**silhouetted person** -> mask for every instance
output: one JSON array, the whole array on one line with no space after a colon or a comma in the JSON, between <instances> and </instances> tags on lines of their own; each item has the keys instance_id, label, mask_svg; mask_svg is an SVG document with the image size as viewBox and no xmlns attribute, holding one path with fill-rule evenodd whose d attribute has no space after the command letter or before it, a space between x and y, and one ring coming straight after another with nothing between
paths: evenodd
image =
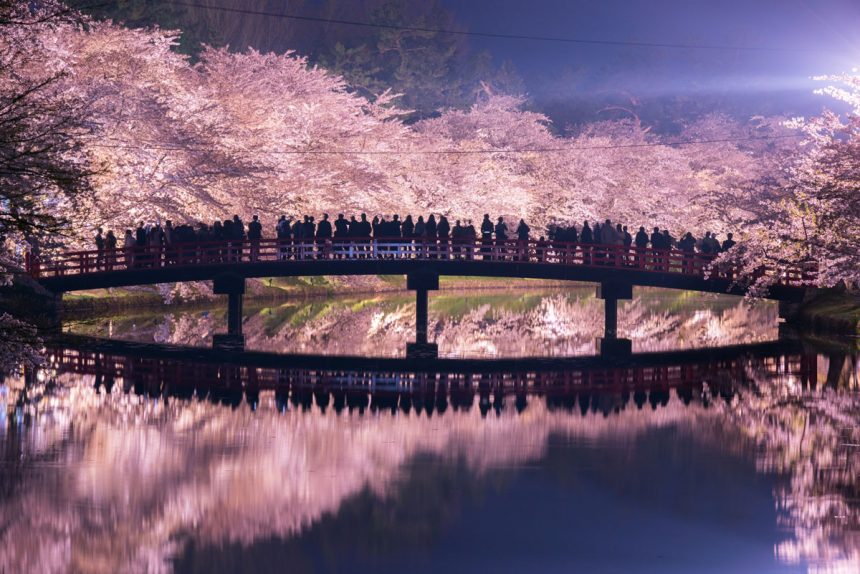
<instances>
[{"instance_id":1,"label":"silhouetted person","mask_svg":"<svg viewBox=\"0 0 860 574\"><path fill-rule=\"evenodd\" d=\"M465 228L461 225L461 220L457 219L451 232L452 248L453 256L456 260L461 258L461 247L464 241L464 236Z\"/></svg>"},{"instance_id":2,"label":"silhouetted person","mask_svg":"<svg viewBox=\"0 0 860 574\"><path fill-rule=\"evenodd\" d=\"M463 236L465 255L468 260L472 260L474 257L475 246L477 239L477 231L471 219L468 219L464 228Z\"/></svg>"},{"instance_id":3,"label":"silhouetted person","mask_svg":"<svg viewBox=\"0 0 860 574\"><path fill-rule=\"evenodd\" d=\"M281 215L276 226L276 234L278 241L278 247L279 259L286 260L289 252L287 244L288 244L291 237L291 228L290 223L286 216L287 215Z\"/></svg>"},{"instance_id":4,"label":"silhouetted person","mask_svg":"<svg viewBox=\"0 0 860 574\"><path fill-rule=\"evenodd\" d=\"M649 242L649 237L643 225L640 227L636 234L634 241L636 248L636 264L640 267L644 267L644 254Z\"/></svg>"},{"instance_id":5,"label":"silhouetted person","mask_svg":"<svg viewBox=\"0 0 860 574\"><path fill-rule=\"evenodd\" d=\"M507 236L508 229L506 224L500 215L495 226L496 254L498 259L504 259L505 255L505 245L508 239L508 234Z\"/></svg>"},{"instance_id":6,"label":"silhouetted person","mask_svg":"<svg viewBox=\"0 0 860 574\"><path fill-rule=\"evenodd\" d=\"M251 261L256 261L259 257L260 245L260 241L262 237L262 226L257 215L253 215L252 220L248 225L248 233L247 235L250 242L250 257Z\"/></svg>"},{"instance_id":7,"label":"silhouetted person","mask_svg":"<svg viewBox=\"0 0 860 574\"><path fill-rule=\"evenodd\" d=\"M234 215L232 220L233 224L232 228L233 238L240 241L244 240L246 237L245 225L242 219L238 215Z\"/></svg>"},{"instance_id":8,"label":"silhouetted person","mask_svg":"<svg viewBox=\"0 0 860 574\"><path fill-rule=\"evenodd\" d=\"M676 245L676 240L671 235L667 229L663 229L661 235L662 242L662 246L665 252L665 256L663 264L663 270L668 272L670 265L670 260L669 255L672 249Z\"/></svg>"},{"instance_id":9,"label":"silhouetted person","mask_svg":"<svg viewBox=\"0 0 860 574\"><path fill-rule=\"evenodd\" d=\"M491 252L492 238L494 231L494 226L490 219L488 214L484 214L480 228L481 234L481 245L482 243L481 252L484 260L491 258L490 254Z\"/></svg>"},{"instance_id":10,"label":"silhouetted person","mask_svg":"<svg viewBox=\"0 0 860 574\"><path fill-rule=\"evenodd\" d=\"M623 226L619 224L617 227L617 231L618 231L622 239L622 244L624 248L623 258L625 263L629 265L630 263L630 255L631 249L633 242L633 236L629 232L627 226Z\"/></svg>"},{"instance_id":11,"label":"silhouetted person","mask_svg":"<svg viewBox=\"0 0 860 574\"><path fill-rule=\"evenodd\" d=\"M156 267L160 266L161 260L161 251L163 244L163 231L159 223L157 223L149 229L147 239L147 248L149 253L148 260L148 264Z\"/></svg>"},{"instance_id":12,"label":"silhouetted person","mask_svg":"<svg viewBox=\"0 0 860 574\"><path fill-rule=\"evenodd\" d=\"M135 232L134 266L145 266L145 253L147 242L147 234L143 222L140 222Z\"/></svg>"},{"instance_id":13,"label":"silhouetted person","mask_svg":"<svg viewBox=\"0 0 860 574\"><path fill-rule=\"evenodd\" d=\"M407 215L402 223L401 230L401 234L404 239L411 239L415 232L415 225L411 215Z\"/></svg>"},{"instance_id":14,"label":"silhouetted person","mask_svg":"<svg viewBox=\"0 0 860 574\"><path fill-rule=\"evenodd\" d=\"M407 258L411 257L412 249L412 241L415 235L415 224L411 215L408 214L403 221L401 225L401 236L404 241L402 242L403 248L402 256Z\"/></svg>"},{"instance_id":15,"label":"silhouetted person","mask_svg":"<svg viewBox=\"0 0 860 574\"><path fill-rule=\"evenodd\" d=\"M329 220L329 214L324 212L323 217L317 227L316 234L318 253L318 258L328 258L329 250L329 245L333 235L333 231L331 223Z\"/></svg>"},{"instance_id":16,"label":"silhouetted person","mask_svg":"<svg viewBox=\"0 0 860 574\"><path fill-rule=\"evenodd\" d=\"M425 236L429 239L427 240L435 241L437 237L437 223L435 217L432 213L428 218L425 225Z\"/></svg>"},{"instance_id":17,"label":"silhouetted person","mask_svg":"<svg viewBox=\"0 0 860 574\"><path fill-rule=\"evenodd\" d=\"M211 236L214 241L220 243L224 241L225 235L222 221L215 221L211 228ZM216 248L214 246L211 250L212 260L223 261L225 253L220 247Z\"/></svg>"},{"instance_id":18,"label":"silhouetted person","mask_svg":"<svg viewBox=\"0 0 860 574\"><path fill-rule=\"evenodd\" d=\"M437 233L440 245L439 250L441 258L447 259L449 256L449 249L450 225L446 217L442 215L439 220L437 228Z\"/></svg>"},{"instance_id":19,"label":"silhouetted person","mask_svg":"<svg viewBox=\"0 0 860 574\"><path fill-rule=\"evenodd\" d=\"M737 244L733 239L733 233L727 233L727 239L723 241L721 248L724 253L729 250Z\"/></svg>"},{"instance_id":20,"label":"silhouetted person","mask_svg":"<svg viewBox=\"0 0 860 574\"><path fill-rule=\"evenodd\" d=\"M135 232L136 246L139 247L145 247L147 242L146 230L143 222L140 222Z\"/></svg>"},{"instance_id":21,"label":"silhouetted person","mask_svg":"<svg viewBox=\"0 0 860 574\"><path fill-rule=\"evenodd\" d=\"M360 237L363 244L364 257L368 256L369 245L372 229L370 221L368 221L366 214L362 213L360 217L359 228Z\"/></svg>"},{"instance_id":22,"label":"silhouetted person","mask_svg":"<svg viewBox=\"0 0 860 574\"><path fill-rule=\"evenodd\" d=\"M594 242L594 235L588 221L585 219L580 235L580 242L583 255L583 264L588 265L592 264L591 253L591 246Z\"/></svg>"},{"instance_id":23,"label":"silhouetted person","mask_svg":"<svg viewBox=\"0 0 860 574\"><path fill-rule=\"evenodd\" d=\"M305 215L302 225L302 235L303 239L302 246L302 258L314 258L314 246L316 230L316 225L314 221L314 217L312 216Z\"/></svg>"},{"instance_id":24,"label":"silhouetted person","mask_svg":"<svg viewBox=\"0 0 860 574\"><path fill-rule=\"evenodd\" d=\"M104 259L105 241L103 235L102 236L103 231L101 227L99 227L95 236L94 241L96 248L97 252L96 263L96 270L101 269L104 265Z\"/></svg>"},{"instance_id":25,"label":"silhouetted person","mask_svg":"<svg viewBox=\"0 0 860 574\"><path fill-rule=\"evenodd\" d=\"M588 220L584 221L582 230L580 236L580 243L593 244L594 242L594 236L592 228L590 226Z\"/></svg>"},{"instance_id":26,"label":"silhouetted person","mask_svg":"<svg viewBox=\"0 0 860 574\"><path fill-rule=\"evenodd\" d=\"M292 255L297 261L303 257L304 250L303 241L305 240L304 235L304 222L301 216L297 216L292 227Z\"/></svg>"},{"instance_id":27,"label":"silhouetted person","mask_svg":"<svg viewBox=\"0 0 860 574\"><path fill-rule=\"evenodd\" d=\"M105 237L106 265L108 270L112 270L116 260L117 239L112 230L109 230Z\"/></svg>"},{"instance_id":28,"label":"silhouetted person","mask_svg":"<svg viewBox=\"0 0 860 574\"><path fill-rule=\"evenodd\" d=\"M235 262L241 261L242 251L242 243L246 237L245 226L243 221L238 215L234 214L229 230L229 237L232 246L231 253L231 259ZM228 230L226 224L225 225L225 234Z\"/></svg>"},{"instance_id":29,"label":"silhouetted person","mask_svg":"<svg viewBox=\"0 0 860 574\"><path fill-rule=\"evenodd\" d=\"M437 248L436 244L437 234L437 225L435 217L432 213L428 218L425 225L425 240L427 244L430 258L437 258Z\"/></svg>"},{"instance_id":30,"label":"silhouetted person","mask_svg":"<svg viewBox=\"0 0 860 574\"><path fill-rule=\"evenodd\" d=\"M716 233L710 233L709 239L709 243L711 247L711 254L715 256L721 252L721 242L719 241Z\"/></svg>"},{"instance_id":31,"label":"silhouetted person","mask_svg":"<svg viewBox=\"0 0 860 574\"><path fill-rule=\"evenodd\" d=\"M536 257L539 262L546 262L546 255L549 245L548 241L546 240L544 236L540 236L539 240L537 241L535 253L536 253Z\"/></svg>"},{"instance_id":32,"label":"silhouetted person","mask_svg":"<svg viewBox=\"0 0 860 574\"><path fill-rule=\"evenodd\" d=\"M179 238L176 234L176 231L171 220L166 220L164 230L165 256L166 262L169 264L175 264L178 260L178 252L176 244L179 243Z\"/></svg>"},{"instance_id":33,"label":"silhouetted person","mask_svg":"<svg viewBox=\"0 0 860 574\"><path fill-rule=\"evenodd\" d=\"M687 232L678 244L679 249L684 253L684 272L689 273L693 273L694 261L694 256L696 241L690 232Z\"/></svg>"},{"instance_id":34,"label":"silhouetted person","mask_svg":"<svg viewBox=\"0 0 860 574\"><path fill-rule=\"evenodd\" d=\"M669 248L664 246L664 237L660 232L659 227L654 227L650 237L651 246L655 253L653 261L654 267L655 269L659 269L661 265L661 262L664 256L662 251Z\"/></svg>"},{"instance_id":35,"label":"silhouetted person","mask_svg":"<svg viewBox=\"0 0 860 574\"><path fill-rule=\"evenodd\" d=\"M616 243L617 236L610 219L606 219L603 225L600 226L599 242L603 245L609 246L610 245L615 245Z\"/></svg>"},{"instance_id":36,"label":"silhouetted person","mask_svg":"<svg viewBox=\"0 0 860 574\"><path fill-rule=\"evenodd\" d=\"M427 250L425 240L426 242L426 224L423 217L419 215L415 224L414 233L417 257L420 258L426 257Z\"/></svg>"},{"instance_id":37,"label":"silhouetted person","mask_svg":"<svg viewBox=\"0 0 860 574\"><path fill-rule=\"evenodd\" d=\"M660 232L659 227L654 227L652 232L650 236L651 247L654 249L663 249L663 238Z\"/></svg>"},{"instance_id":38,"label":"silhouetted person","mask_svg":"<svg viewBox=\"0 0 860 574\"><path fill-rule=\"evenodd\" d=\"M345 238L349 236L349 227L348 222L345 218L343 213L340 213L334 223L334 237L340 239Z\"/></svg>"},{"instance_id":39,"label":"silhouetted person","mask_svg":"<svg viewBox=\"0 0 860 574\"><path fill-rule=\"evenodd\" d=\"M516 231L518 242L518 252L519 260L524 261L528 261L528 247L530 228L522 218L517 227Z\"/></svg>"},{"instance_id":40,"label":"silhouetted person","mask_svg":"<svg viewBox=\"0 0 860 574\"><path fill-rule=\"evenodd\" d=\"M353 214L350 219L348 229L350 240L347 251L349 259L358 257L358 248L357 241L361 234L361 224Z\"/></svg>"},{"instance_id":41,"label":"silhouetted person","mask_svg":"<svg viewBox=\"0 0 860 574\"><path fill-rule=\"evenodd\" d=\"M380 217L375 215L371 223L373 238L377 239L381 236L380 223Z\"/></svg>"}]
</instances>

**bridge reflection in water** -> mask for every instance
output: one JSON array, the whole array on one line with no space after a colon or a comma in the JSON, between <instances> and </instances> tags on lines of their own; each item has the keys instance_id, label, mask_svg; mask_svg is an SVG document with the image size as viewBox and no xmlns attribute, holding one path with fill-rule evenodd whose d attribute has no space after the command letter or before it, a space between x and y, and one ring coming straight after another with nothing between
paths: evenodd
<instances>
[{"instance_id":1,"label":"bridge reflection in water","mask_svg":"<svg viewBox=\"0 0 860 574\"><path fill-rule=\"evenodd\" d=\"M454 569L461 555L445 546L452 537L483 549L504 538L505 548L479 554L483 565L497 571L534 549L535 532L545 543L541 548L560 564L601 567L611 563L624 572L659 551L691 572L705 561L730 572L756 558L762 571L774 569L774 560L854 567L860 564L860 545L852 534L860 520L854 496L859 459L852 455L858 440L856 386L845 388L845 356L822 357L794 342L780 342L694 351L636 354L616 362L602 357L538 360L365 359L191 349L74 337L50 343L45 370L28 373L28 385L7 384L8 407L23 414L10 416L4 444L8 463L0 482L17 493L0 502L4 526L0 571L36 571L41 564L57 564L57 571L192 571L272 569L320 555L357 556L330 571L377 572L381 563L402 567L403 552L441 570ZM614 558L619 539L629 546L629 562ZM493 525L474 528L481 515L492 517ZM474 499L496 502L474 508Z\"/></svg>"},{"instance_id":2,"label":"bridge reflection in water","mask_svg":"<svg viewBox=\"0 0 860 574\"><path fill-rule=\"evenodd\" d=\"M511 407L523 412L535 395L544 398L547 408L608 414L632 407L636 408L666 406L673 391L685 404L718 396L730 401L737 386L749 383L751 360L784 375L794 376L802 388L816 388L817 354L802 350L800 345L783 341L709 349L637 354L620 361L599 356L570 359L475 360L463 359L384 359L242 352L218 352L206 349L110 341L84 337L69 337L65 345L48 346L48 366L57 372L94 376L94 386L109 393L118 385L123 391L154 398L207 400L236 408L244 402L253 411L259 403L261 391L274 391L277 408L311 410L357 413L385 411L442 414L448 409L469 411L476 404L483 415Z\"/></svg>"}]
</instances>

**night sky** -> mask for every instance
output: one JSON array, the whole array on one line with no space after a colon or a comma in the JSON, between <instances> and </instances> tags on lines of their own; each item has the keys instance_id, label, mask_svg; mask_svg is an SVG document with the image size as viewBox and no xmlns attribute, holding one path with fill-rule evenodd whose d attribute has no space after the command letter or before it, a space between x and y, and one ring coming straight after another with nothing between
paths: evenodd
<instances>
[{"instance_id":1,"label":"night sky","mask_svg":"<svg viewBox=\"0 0 860 574\"><path fill-rule=\"evenodd\" d=\"M406 3L403 24L477 32L580 39L588 41L630 42L682 45L686 47L665 47L575 43L529 39L490 38L473 35L455 37L466 54L489 53L495 66L510 62L533 108L561 121L581 123L620 117L597 113L605 104L637 108L659 132L661 122L689 119L717 111L741 118L757 115L814 115L825 105L843 111L832 99L812 94L824 84L812 81L811 76L845 73L860 65L860 0L437 0L449 13L436 20L432 3ZM151 0L148 10L110 9L95 14L119 19L133 26L157 25L183 29L188 41L230 46L236 52L252 47L265 52L293 50L320 63L339 41L349 46L363 40L374 43L372 28L325 21L329 18L359 22L373 22L383 0ZM317 17L324 21L291 20L277 14ZM69 0L80 5L90 4L83 0Z\"/></svg>"},{"instance_id":2,"label":"night sky","mask_svg":"<svg viewBox=\"0 0 860 574\"><path fill-rule=\"evenodd\" d=\"M472 46L489 50L496 58L514 61L532 97L542 99L562 94L593 93L597 90L627 90L637 97L716 93L755 98L780 99L786 112L804 111L811 102L815 109L830 101L810 94L818 85L809 79L811 75L839 73L860 65L860 40L856 33L860 20L860 3L855 0L678 0L493 0L444 0L461 24L469 30L589 39L701 45L724 45L766 49L758 50L727 50L600 46L541 41L471 38Z\"/></svg>"}]
</instances>

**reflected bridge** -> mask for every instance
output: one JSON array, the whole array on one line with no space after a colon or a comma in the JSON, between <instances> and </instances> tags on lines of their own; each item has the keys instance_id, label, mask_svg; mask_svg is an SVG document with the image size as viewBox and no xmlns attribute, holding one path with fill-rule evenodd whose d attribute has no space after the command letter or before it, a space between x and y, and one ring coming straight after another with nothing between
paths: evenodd
<instances>
[{"instance_id":1,"label":"reflected bridge","mask_svg":"<svg viewBox=\"0 0 860 574\"><path fill-rule=\"evenodd\" d=\"M634 354L622 360L600 356L556 359L505 359L371 358L340 356L294 355L136 343L68 335L47 344L47 367L58 374L71 373L95 376L94 386L111 391L115 386L150 398L211 400L237 409L244 401L253 410L260 401L260 391L273 391L279 409L295 408L358 412L374 411L444 413L447 408L470 410L476 401L484 416L492 409L499 413L512 401L518 412L526 408L529 397L542 396L550 408L583 412L637 407L666 405L672 392L687 404L709 396L731 400L738 386L752 382L751 368L795 377L804 388L815 388L818 356L792 340L717 348Z\"/></svg>"}]
</instances>

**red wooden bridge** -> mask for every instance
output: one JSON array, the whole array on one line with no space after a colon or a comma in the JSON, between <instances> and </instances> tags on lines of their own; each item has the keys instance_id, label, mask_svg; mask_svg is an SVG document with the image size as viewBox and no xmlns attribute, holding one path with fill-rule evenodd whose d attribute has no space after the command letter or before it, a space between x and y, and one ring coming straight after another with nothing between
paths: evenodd
<instances>
[{"instance_id":1,"label":"red wooden bridge","mask_svg":"<svg viewBox=\"0 0 860 574\"><path fill-rule=\"evenodd\" d=\"M242 301L245 279L265 277L359 275L406 275L408 288L417 291L416 354L436 351L427 341L427 292L438 288L438 276L510 277L594 282L600 284L597 295L606 302L605 333L601 347L603 351L629 353L629 341L617 338L617 300L631 298L633 285L744 295L746 289L735 281L736 271L731 267L714 261L712 256L675 250L537 241L489 241L380 239L361 239L292 241L273 239L183 243L123 249L59 252L27 257L27 272L46 288L57 293L79 290L189 281L213 281L214 293L228 295L228 334L216 343L224 346L241 345ZM771 276L774 284L767 297L782 301L800 301L805 287L814 281L814 269L763 269L760 274Z\"/></svg>"}]
</instances>

